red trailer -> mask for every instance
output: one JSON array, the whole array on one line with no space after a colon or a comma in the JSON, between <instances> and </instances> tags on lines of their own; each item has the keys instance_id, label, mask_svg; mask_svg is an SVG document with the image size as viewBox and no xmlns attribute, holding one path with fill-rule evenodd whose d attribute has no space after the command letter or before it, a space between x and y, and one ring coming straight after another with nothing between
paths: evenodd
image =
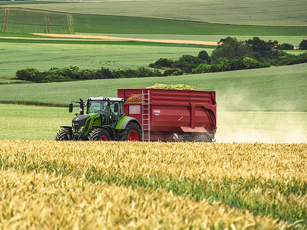
<instances>
[{"instance_id":1,"label":"red trailer","mask_svg":"<svg viewBox=\"0 0 307 230\"><path fill-rule=\"evenodd\" d=\"M141 125L143 141L206 141L210 142L215 141L216 125L216 95L214 91L200 91L178 90L157 89L145 88L139 88L137 89L118 89L118 98L125 98L124 109L126 115L136 118Z\"/></svg>"}]
</instances>

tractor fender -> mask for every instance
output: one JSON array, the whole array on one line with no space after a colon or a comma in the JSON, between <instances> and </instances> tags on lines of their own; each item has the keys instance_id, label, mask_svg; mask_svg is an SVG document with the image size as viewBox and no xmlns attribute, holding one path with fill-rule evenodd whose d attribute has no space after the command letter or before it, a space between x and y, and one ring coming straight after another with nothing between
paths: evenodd
<instances>
[{"instance_id":1,"label":"tractor fender","mask_svg":"<svg viewBox=\"0 0 307 230\"><path fill-rule=\"evenodd\" d=\"M59 126L62 128L68 130L70 135L72 135L72 127L70 126Z\"/></svg>"},{"instance_id":2,"label":"tractor fender","mask_svg":"<svg viewBox=\"0 0 307 230\"><path fill-rule=\"evenodd\" d=\"M141 126L137 119L130 117L128 117L123 123L121 127L121 129L126 129L127 126L129 122L134 121L138 124L141 129Z\"/></svg>"}]
</instances>

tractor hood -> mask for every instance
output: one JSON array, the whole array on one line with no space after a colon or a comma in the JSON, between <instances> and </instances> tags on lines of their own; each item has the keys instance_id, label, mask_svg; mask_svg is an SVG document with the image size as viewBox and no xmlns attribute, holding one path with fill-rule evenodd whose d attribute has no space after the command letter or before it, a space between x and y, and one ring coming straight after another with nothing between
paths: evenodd
<instances>
[{"instance_id":1,"label":"tractor hood","mask_svg":"<svg viewBox=\"0 0 307 230\"><path fill-rule=\"evenodd\" d=\"M90 116L86 116L86 115L84 116L77 116L73 118L72 122L72 126L75 131L77 131L82 127L83 127Z\"/></svg>"}]
</instances>

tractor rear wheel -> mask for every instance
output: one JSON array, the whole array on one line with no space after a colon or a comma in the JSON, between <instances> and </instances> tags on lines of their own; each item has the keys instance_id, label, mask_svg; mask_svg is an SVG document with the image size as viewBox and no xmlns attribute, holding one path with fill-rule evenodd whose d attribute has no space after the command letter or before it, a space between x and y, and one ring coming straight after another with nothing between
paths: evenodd
<instances>
[{"instance_id":1,"label":"tractor rear wheel","mask_svg":"<svg viewBox=\"0 0 307 230\"><path fill-rule=\"evenodd\" d=\"M138 124L134 122L130 122L127 126L125 131L122 134L122 141L142 141L141 132L140 128Z\"/></svg>"},{"instance_id":2,"label":"tractor rear wheel","mask_svg":"<svg viewBox=\"0 0 307 230\"><path fill-rule=\"evenodd\" d=\"M89 140L92 141L110 141L111 139L109 131L105 129L100 128L97 128L93 129L89 135Z\"/></svg>"},{"instance_id":3,"label":"tractor rear wheel","mask_svg":"<svg viewBox=\"0 0 307 230\"><path fill-rule=\"evenodd\" d=\"M69 130L65 129L60 129L62 130L59 130L56 136L55 140L58 141L66 141L71 140L71 137L69 133Z\"/></svg>"}]
</instances>

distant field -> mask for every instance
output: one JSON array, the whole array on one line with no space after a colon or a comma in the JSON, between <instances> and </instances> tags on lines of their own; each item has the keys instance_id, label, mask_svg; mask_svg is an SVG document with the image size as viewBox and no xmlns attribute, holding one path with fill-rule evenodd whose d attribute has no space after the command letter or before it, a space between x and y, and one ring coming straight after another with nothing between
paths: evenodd
<instances>
[{"instance_id":1,"label":"distant field","mask_svg":"<svg viewBox=\"0 0 307 230\"><path fill-rule=\"evenodd\" d=\"M197 55L200 51L205 49L209 54L214 50L209 48L180 47L152 46L116 45L83 44L84 42L80 44L57 44L60 42L56 41L52 44L48 43L18 43L10 42L1 43L1 55L5 55L5 60L1 60L0 67L0 78L7 77L14 77L17 70L26 68L28 66L33 66L42 71L48 70L52 67L64 67L72 65L78 66L82 69L100 69L101 67L114 69L123 68L128 68L135 69L141 66L146 66L162 57L177 59L184 54Z\"/></svg>"},{"instance_id":2,"label":"distant field","mask_svg":"<svg viewBox=\"0 0 307 230\"><path fill-rule=\"evenodd\" d=\"M55 13L43 11L29 10L24 9L8 8L0 8L0 15L2 19L3 17L0 33L32 33L36 32L45 33L73 33L72 24L72 19L70 14Z\"/></svg>"},{"instance_id":3,"label":"distant field","mask_svg":"<svg viewBox=\"0 0 307 230\"><path fill-rule=\"evenodd\" d=\"M258 26L236 25L232 25L200 23L194 23L183 21L176 21L159 19L143 18L131 17L115 16L85 15L73 14L74 26L74 31L77 33L96 33L131 34L165 34L188 35L232 35L251 36L255 35L260 36L303 36L307 35L307 29L304 27L292 26L294 27L286 27L282 28L277 26Z\"/></svg>"},{"instance_id":4,"label":"distant field","mask_svg":"<svg viewBox=\"0 0 307 230\"><path fill-rule=\"evenodd\" d=\"M247 1L243 0L233 1L218 0L214 1L192 0L165 0L163 1L114 1L84 2L40 4L12 4L16 7L23 7L27 8L60 12L80 14L110 15L168 19L187 21L195 21L215 23L228 24L255 25L286 26L307 26L306 15L307 2L304 0L289 1L285 0L273 1L260 0L256 1Z\"/></svg>"},{"instance_id":5,"label":"distant field","mask_svg":"<svg viewBox=\"0 0 307 230\"><path fill-rule=\"evenodd\" d=\"M37 11L39 12L13 8L0 8L0 15L3 19L1 32L10 33L86 33L100 33L123 34L163 34L186 35L218 35L259 36L306 36L307 32L306 27L294 26L283 27L275 26L259 26L237 25L214 24L208 23L193 23L185 21L179 21L159 19L118 16L88 15L61 13L56 13L48 11Z\"/></svg>"},{"instance_id":6,"label":"distant field","mask_svg":"<svg viewBox=\"0 0 307 230\"><path fill-rule=\"evenodd\" d=\"M195 86L200 90L213 90L217 91L217 95L218 107L220 111L296 111L307 112L306 106L307 96L306 90L307 84L306 72L307 64L267 68L235 71L205 74L189 75L166 77L158 77L133 79L97 80L56 83L26 84L20 84L0 85L1 89L0 94L1 101L33 101L53 104L61 103L65 105L72 100L85 99L89 96L98 96L103 95L112 96L116 96L118 88L138 88L151 86L156 83L173 84L183 84Z\"/></svg>"},{"instance_id":7,"label":"distant field","mask_svg":"<svg viewBox=\"0 0 307 230\"><path fill-rule=\"evenodd\" d=\"M119 16L89 15L63 13L58 13L47 11L37 10L21 9L12 7L10 8L0 8L0 18L3 18L0 33L59 33L63 34L78 33L96 33L131 34L163 34L186 35L215 35L262 36L306 36L306 27L294 26L283 27L277 26L259 26L237 25L216 24L208 23L193 23L185 21L179 21L160 19Z\"/></svg>"}]
</instances>

